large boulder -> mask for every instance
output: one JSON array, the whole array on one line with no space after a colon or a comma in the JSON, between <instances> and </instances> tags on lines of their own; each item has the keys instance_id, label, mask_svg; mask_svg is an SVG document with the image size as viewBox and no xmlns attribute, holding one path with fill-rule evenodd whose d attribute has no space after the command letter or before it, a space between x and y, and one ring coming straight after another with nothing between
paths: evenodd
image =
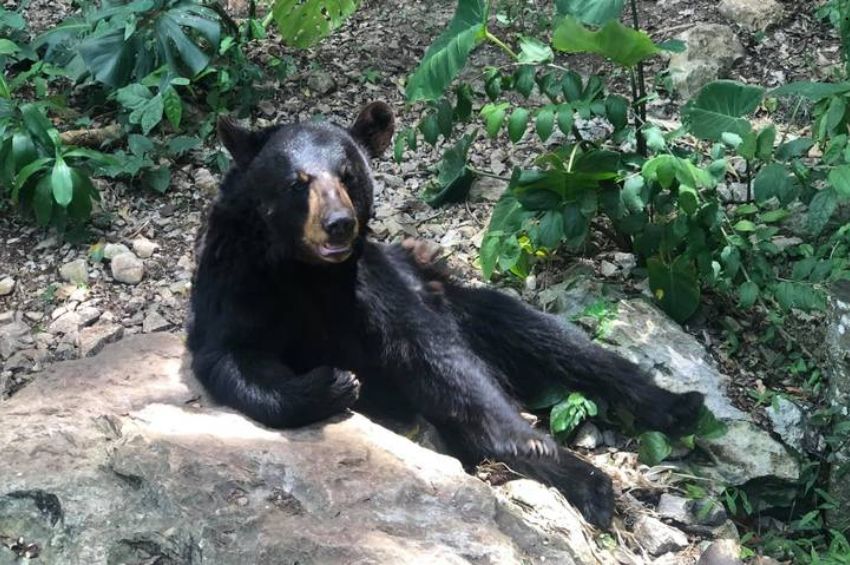
<instances>
[{"instance_id":1,"label":"large boulder","mask_svg":"<svg viewBox=\"0 0 850 565\"><path fill-rule=\"evenodd\" d=\"M734 30L729 26L717 24L701 23L682 33L679 37L686 45L684 52L671 54L668 68L674 88L685 100L695 95L706 84L720 78L725 78L734 64L745 56L745 51Z\"/></svg>"},{"instance_id":2,"label":"large boulder","mask_svg":"<svg viewBox=\"0 0 850 565\"><path fill-rule=\"evenodd\" d=\"M558 494L537 484L509 483L495 490L464 472L456 460L428 450L357 415L344 415L322 424L296 430L268 430L235 413L208 405L184 369L184 347L179 336L156 333L130 337L108 346L95 357L55 365L0 407L0 445L4 446L0 474L0 537L0 565L37 555L43 563L213 563L217 564L270 563L598 563L577 514Z\"/></svg>"},{"instance_id":3,"label":"large boulder","mask_svg":"<svg viewBox=\"0 0 850 565\"><path fill-rule=\"evenodd\" d=\"M778 23L783 18L783 6L776 0L721 0L719 7L720 13L729 21L735 23L752 32L764 30Z\"/></svg>"}]
</instances>

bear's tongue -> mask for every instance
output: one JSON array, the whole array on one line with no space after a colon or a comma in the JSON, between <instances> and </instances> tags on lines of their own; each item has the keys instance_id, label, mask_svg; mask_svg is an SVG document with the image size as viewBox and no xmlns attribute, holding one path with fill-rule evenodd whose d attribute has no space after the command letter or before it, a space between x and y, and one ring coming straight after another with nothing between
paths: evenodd
<instances>
[{"instance_id":1,"label":"bear's tongue","mask_svg":"<svg viewBox=\"0 0 850 565\"><path fill-rule=\"evenodd\" d=\"M336 244L326 243L321 246L319 250L323 256L329 256L341 254L346 253L350 250L350 244Z\"/></svg>"}]
</instances>

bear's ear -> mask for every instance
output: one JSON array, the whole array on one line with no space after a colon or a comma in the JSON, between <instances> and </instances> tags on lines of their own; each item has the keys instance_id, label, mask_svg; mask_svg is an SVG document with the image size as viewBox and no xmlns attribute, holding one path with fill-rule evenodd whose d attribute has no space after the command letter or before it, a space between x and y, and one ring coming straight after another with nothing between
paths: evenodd
<instances>
[{"instance_id":1,"label":"bear's ear","mask_svg":"<svg viewBox=\"0 0 850 565\"><path fill-rule=\"evenodd\" d=\"M246 169L258 152L262 149L263 141L263 136L258 135L250 130L243 127L233 118L229 116L223 116L218 119L217 126L218 135L221 141L228 150L239 168Z\"/></svg>"},{"instance_id":2,"label":"bear's ear","mask_svg":"<svg viewBox=\"0 0 850 565\"><path fill-rule=\"evenodd\" d=\"M382 154L390 144L394 131L394 116L390 107L385 102L372 102L363 109L351 127L349 131L353 138L368 152L371 157L376 157Z\"/></svg>"}]
</instances>

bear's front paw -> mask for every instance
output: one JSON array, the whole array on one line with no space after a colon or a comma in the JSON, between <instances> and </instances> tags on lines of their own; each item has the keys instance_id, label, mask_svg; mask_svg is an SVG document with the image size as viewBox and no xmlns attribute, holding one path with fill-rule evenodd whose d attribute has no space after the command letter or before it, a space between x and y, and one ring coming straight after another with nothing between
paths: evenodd
<instances>
[{"instance_id":1,"label":"bear's front paw","mask_svg":"<svg viewBox=\"0 0 850 565\"><path fill-rule=\"evenodd\" d=\"M601 471L588 465L592 470L583 475L574 475L571 487L563 491L569 502L580 511L588 522L602 528L606 528L610 525L614 511L614 492L611 478Z\"/></svg>"},{"instance_id":2,"label":"bear's front paw","mask_svg":"<svg viewBox=\"0 0 850 565\"><path fill-rule=\"evenodd\" d=\"M346 371L340 371L334 371L334 379L329 388L329 402L335 411L341 411L352 406L356 402L359 397L360 389L360 382L353 373Z\"/></svg>"},{"instance_id":3,"label":"bear's front paw","mask_svg":"<svg viewBox=\"0 0 850 565\"><path fill-rule=\"evenodd\" d=\"M408 250L415 261L420 265L424 267L429 267L438 263L442 250L441 246L435 243L426 240L411 238L402 240L401 245L404 249Z\"/></svg>"}]
</instances>

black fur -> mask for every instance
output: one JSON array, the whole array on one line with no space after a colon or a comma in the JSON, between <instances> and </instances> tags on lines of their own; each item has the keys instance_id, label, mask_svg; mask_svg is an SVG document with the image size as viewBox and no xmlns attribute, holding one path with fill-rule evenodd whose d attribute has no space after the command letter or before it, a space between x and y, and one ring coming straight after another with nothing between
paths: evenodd
<instances>
[{"instance_id":1,"label":"black fur","mask_svg":"<svg viewBox=\"0 0 850 565\"><path fill-rule=\"evenodd\" d=\"M679 396L659 389L635 365L590 341L582 332L497 291L465 287L431 264L422 264L409 249L370 242L365 236L372 203L372 180L367 157L383 152L392 133L392 113L383 103L368 106L350 131L330 124L299 124L248 133L229 121L220 126L222 138L237 161L211 211L199 253L192 297L189 340L194 372L216 400L272 427L292 427L314 422L355 405L363 382L363 398L357 407L374 411L388 408L380 399L393 398L391 409L419 412L437 427L452 450L468 467L488 457L500 458L520 472L558 487L595 524L607 526L613 513L611 479L534 429L519 414L522 404L555 382L627 405L650 428L668 430L687 425L703 401L697 392ZM333 264L319 260L300 241L309 210L306 193L296 180L300 170L337 174L347 190L360 222L349 259Z\"/></svg>"}]
</instances>

